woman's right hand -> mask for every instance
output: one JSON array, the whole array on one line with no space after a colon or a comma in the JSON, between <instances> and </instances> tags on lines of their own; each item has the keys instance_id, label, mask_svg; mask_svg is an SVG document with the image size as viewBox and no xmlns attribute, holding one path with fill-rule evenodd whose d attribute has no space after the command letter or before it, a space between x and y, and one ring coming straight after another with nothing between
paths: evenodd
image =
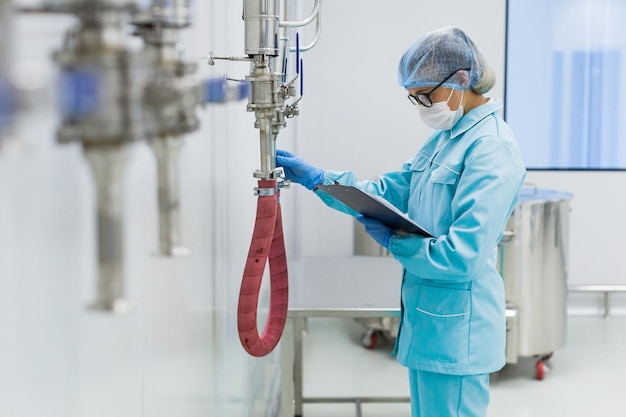
<instances>
[{"instance_id":1,"label":"woman's right hand","mask_svg":"<svg viewBox=\"0 0 626 417\"><path fill-rule=\"evenodd\" d=\"M299 157L287 151L278 149L276 151L276 161L277 167L282 167L285 173L286 179L300 184L311 190L323 182L324 175L324 171L309 164Z\"/></svg>"}]
</instances>

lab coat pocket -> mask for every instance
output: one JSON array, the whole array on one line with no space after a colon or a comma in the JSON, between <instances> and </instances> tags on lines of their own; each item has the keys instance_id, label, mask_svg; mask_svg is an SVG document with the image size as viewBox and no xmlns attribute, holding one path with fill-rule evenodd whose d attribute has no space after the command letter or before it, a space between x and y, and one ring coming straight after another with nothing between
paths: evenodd
<instances>
[{"instance_id":1,"label":"lab coat pocket","mask_svg":"<svg viewBox=\"0 0 626 417\"><path fill-rule=\"evenodd\" d=\"M463 289L429 286L423 285L420 289L416 304L416 316L413 328L412 350L420 357L424 359L448 363L458 363L468 360L471 304L471 293L469 289Z\"/></svg>"},{"instance_id":2,"label":"lab coat pocket","mask_svg":"<svg viewBox=\"0 0 626 417\"><path fill-rule=\"evenodd\" d=\"M458 173L454 172L443 166L442 166L433 170L431 174L431 180L433 183L449 185L454 185L458 181L459 175Z\"/></svg>"}]
</instances>

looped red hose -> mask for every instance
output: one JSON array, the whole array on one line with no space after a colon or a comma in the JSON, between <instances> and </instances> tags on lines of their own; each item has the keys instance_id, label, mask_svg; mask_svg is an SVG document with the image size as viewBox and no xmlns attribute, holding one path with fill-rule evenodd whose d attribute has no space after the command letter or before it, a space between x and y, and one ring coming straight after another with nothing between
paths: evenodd
<instances>
[{"instance_id":1,"label":"looped red hose","mask_svg":"<svg viewBox=\"0 0 626 417\"><path fill-rule=\"evenodd\" d=\"M259 195L258 200L256 222L246 263L239 295L238 314L238 330L241 343L244 349L252 356L259 357L269 354L275 347L280 339L286 322L288 303L288 281L287 264L282 226L282 216L278 198L280 193L277 189L276 195ZM259 336L257 326L257 312L260 289L268 257L270 273L270 302L269 313L263 333ZM276 188L276 180L258 180L259 188Z\"/></svg>"}]
</instances>

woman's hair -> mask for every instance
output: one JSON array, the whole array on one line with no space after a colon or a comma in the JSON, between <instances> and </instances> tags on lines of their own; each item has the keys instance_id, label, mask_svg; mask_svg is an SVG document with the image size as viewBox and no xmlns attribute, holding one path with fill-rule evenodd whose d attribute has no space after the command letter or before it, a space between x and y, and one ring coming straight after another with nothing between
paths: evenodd
<instances>
[{"instance_id":1,"label":"woman's hair","mask_svg":"<svg viewBox=\"0 0 626 417\"><path fill-rule=\"evenodd\" d=\"M483 65L483 69L481 77L475 85L471 87L473 91L479 94L483 94L491 90L495 84L496 80L496 76L495 72L491 66L487 64L488 65Z\"/></svg>"},{"instance_id":2,"label":"woman's hair","mask_svg":"<svg viewBox=\"0 0 626 417\"><path fill-rule=\"evenodd\" d=\"M495 84L496 78L494 70L484 56L470 38L460 28L449 26L427 33L418 39L404 54L399 62L398 78L399 84L406 88L433 87L443 82L443 87L463 90L470 88L480 95L489 91ZM458 74L463 70L468 74L469 83L464 82L464 78Z\"/></svg>"}]
</instances>

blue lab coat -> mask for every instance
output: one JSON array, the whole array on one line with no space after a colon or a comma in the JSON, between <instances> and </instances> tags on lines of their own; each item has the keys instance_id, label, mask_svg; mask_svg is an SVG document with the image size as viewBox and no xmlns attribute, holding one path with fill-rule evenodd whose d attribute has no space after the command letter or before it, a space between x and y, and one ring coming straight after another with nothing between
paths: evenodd
<instances>
[{"instance_id":1,"label":"blue lab coat","mask_svg":"<svg viewBox=\"0 0 626 417\"><path fill-rule=\"evenodd\" d=\"M505 363L505 302L503 281L496 268L497 246L517 201L526 173L516 140L508 125L496 114L502 107L501 100L491 100L467 112L451 130L437 131L430 137L419 152L398 170L385 173L376 181L358 181L353 172L325 171L324 184L338 183L355 186L369 193L383 197L432 234L435 238L395 234L389 240L389 251L403 266L401 299L402 315L395 350L398 362L412 369L452 375L471 375L491 373L501 369ZM353 215L353 211L318 189L317 194L327 205Z\"/></svg>"}]
</instances>

